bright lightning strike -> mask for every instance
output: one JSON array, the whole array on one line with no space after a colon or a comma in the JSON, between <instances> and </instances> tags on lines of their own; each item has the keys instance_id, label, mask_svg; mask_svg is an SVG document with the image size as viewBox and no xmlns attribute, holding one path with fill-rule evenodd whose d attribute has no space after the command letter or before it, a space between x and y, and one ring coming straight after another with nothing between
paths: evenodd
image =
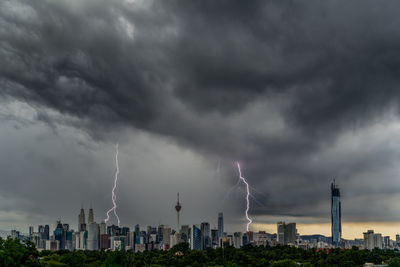
<instances>
[{"instance_id":1,"label":"bright lightning strike","mask_svg":"<svg viewBox=\"0 0 400 267\"><path fill-rule=\"evenodd\" d=\"M247 205L245 213L246 217L247 221L248 219L247 227L247 231L249 231L249 227L252 222L252 219L249 218L248 213L250 207L250 203L249 200L250 194L249 185L244 177L242 176L241 169L239 162L236 162L239 174L239 177L240 179L246 186L247 193L246 196Z\"/></svg>"},{"instance_id":2,"label":"bright lightning strike","mask_svg":"<svg viewBox=\"0 0 400 267\"><path fill-rule=\"evenodd\" d=\"M110 218L109 214L112 210L114 213L114 214L118 221L118 228L120 225L120 220L116 212L116 208L117 208L115 191L117 184L119 172L119 168L118 155L119 151L118 148L118 144L117 142L115 149L116 147L115 159L116 169L114 181L114 185L112 191L112 199L113 207L109 210L107 212L107 218L105 219L105 223L107 223L108 222Z\"/></svg>"}]
</instances>

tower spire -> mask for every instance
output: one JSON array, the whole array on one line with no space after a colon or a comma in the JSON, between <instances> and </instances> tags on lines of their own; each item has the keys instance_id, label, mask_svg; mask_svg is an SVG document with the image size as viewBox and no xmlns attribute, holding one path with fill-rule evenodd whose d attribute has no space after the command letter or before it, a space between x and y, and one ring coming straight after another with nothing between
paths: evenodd
<instances>
[{"instance_id":1,"label":"tower spire","mask_svg":"<svg viewBox=\"0 0 400 267\"><path fill-rule=\"evenodd\" d=\"M179 199L179 191L177 194L177 203L175 207L175 209L177 212L177 231L179 231L180 224L179 219L179 214L182 207L180 204Z\"/></svg>"}]
</instances>

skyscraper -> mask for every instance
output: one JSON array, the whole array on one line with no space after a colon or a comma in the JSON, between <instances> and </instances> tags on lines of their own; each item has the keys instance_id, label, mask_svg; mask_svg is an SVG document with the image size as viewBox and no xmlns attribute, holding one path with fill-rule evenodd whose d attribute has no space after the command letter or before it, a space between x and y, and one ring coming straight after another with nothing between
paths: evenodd
<instances>
[{"instance_id":1,"label":"skyscraper","mask_svg":"<svg viewBox=\"0 0 400 267\"><path fill-rule=\"evenodd\" d=\"M341 225L341 208L340 195L340 191L338 187L335 183L335 180L331 185L331 218L332 226L331 224L332 238L332 242L333 246L338 247L340 246L341 238L341 234L342 230Z\"/></svg>"},{"instance_id":2,"label":"skyscraper","mask_svg":"<svg viewBox=\"0 0 400 267\"><path fill-rule=\"evenodd\" d=\"M80 213L78 217L78 231L85 231L86 229L85 219L85 215L83 207L82 207L80 211Z\"/></svg>"},{"instance_id":3,"label":"skyscraper","mask_svg":"<svg viewBox=\"0 0 400 267\"><path fill-rule=\"evenodd\" d=\"M191 233L191 249L196 250L201 250L201 230L199 226L197 225L193 225Z\"/></svg>"},{"instance_id":4,"label":"skyscraper","mask_svg":"<svg viewBox=\"0 0 400 267\"><path fill-rule=\"evenodd\" d=\"M98 235L99 231L98 224L93 222L88 225L88 232L87 245L87 249L90 250L98 250L98 242L99 244Z\"/></svg>"},{"instance_id":5,"label":"skyscraper","mask_svg":"<svg viewBox=\"0 0 400 267\"><path fill-rule=\"evenodd\" d=\"M218 215L218 237L221 238L224 236L224 229L223 214L221 211Z\"/></svg>"},{"instance_id":6,"label":"skyscraper","mask_svg":"<svg viewBox=\"0 0 400 267\"><path fill-rule=\"evenodd\" d=\"M295 245L296 241L296 234L297 232L296 227L296 223L290 223L286 224L285 222L278 222L277 225L277 241L282 245Z\"/></svg>"},{"instance_id":7,"label":"skyscraper","mask_svg":"<svg viewBox=\"0 0 400 267\"><path fill-rule=\"evenodd\" d=\"M285 227L285 223L283 222L278 222L277 225L277 242L282 245L284 245L284 239Z\"/></svg>"},{"instance_id":8,"label":"skyscraper","mask_svg":"<svg viewBox=\"0 0 400 267\"><path fill-rule=\"evenodd\" d=\"M107 227L105 221L102 221L100 224L100 235L107 234Z\"/></svg>"},{"instance_id":9,"label":"skyscraper","mask_svg":"<svg viewBox=\"0 0 400 267\"><path fill-rule=\"evenodd\" d=\"M49 225L45 225L44 227L44 231L46 239L47 240L51 239L50 238L50 230Z\"/></svg>"},{"instance_id":10,"label":"skyscraper","mask_svg":"<svg viewBox=\"0 0 400 267\"><path fill-rule=\"evenodd\" d=\"M213 248L217 248L219 243L218 230L219 229L211 229L211 244Z\"/></svg>"},{"instance_id":11,"label":"skyscraper","mask_svg":"<svg viewBox=\"0 0 400 267\"><path fill-rule=\"evenodd\" d=\"M94 214L92 206L89 210L88 220L88 224L94 223Z\"/></svg>"},{"instance_id":12,"label":"skyscraper","mask_svg":"<svg viewBox=\"0 0 400 267\"><path fill-rule=\"evenodd\" d=\"M190 239L190 229L189 225L182 225L181 230L180 228L181 240L184 242L188 242Z\"/></svg>"},{"instance_id":13,"label":"skyscraper","mask_svg":"<svg viewBox=\"0 0 400 267\"><path fill-rule=\"evenodd\" d=\"M210 237L210 226L208 222L205 222L201 223L201 249L204 250L211 246Z\"/></svg>"},{"instance_id":14,"label":"skyscraper","mask_svg":"<svg viewBox=\"0 0 400 267\"><path fill-rule=\"evenodd\" d=\"M66 233L63 226L60 221L57 221L57 226L55 230L54 231L54 239L58 241L59 241L59 249L62 249L63 251L64 247L66 238Z\"/></svg>"}]
</instances>

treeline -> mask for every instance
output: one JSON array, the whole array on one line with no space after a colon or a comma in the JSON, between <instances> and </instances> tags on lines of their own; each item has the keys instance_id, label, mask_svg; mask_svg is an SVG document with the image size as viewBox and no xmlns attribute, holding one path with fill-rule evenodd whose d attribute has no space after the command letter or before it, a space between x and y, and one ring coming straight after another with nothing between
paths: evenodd
<instances>
[{"instance_id":1,"label":"treeline","mask_svg":"<svg viewBox=\"0 0 400 267\"><path fill-rule=\"evenodd\" d=\"M378 264L385 263L389 266L400 266L400 252L391 250L360 250L356 248L345 250L337 249L326 251L306 250L287 246L267 247L255 247L249 246L239 249L231 247L223 249L211 249L203 251L189 249L188 244L184 243L178 245L167 251L148 251L141 253L118 251L44 251L38 252L32 243L28 241L23 242L13 239L4 240L0 238L0 266L124 266L241 266L270 266L274 267L285 266L289 267L330 266L361 266L367 262Z\"/></svg>"}]
</instances>

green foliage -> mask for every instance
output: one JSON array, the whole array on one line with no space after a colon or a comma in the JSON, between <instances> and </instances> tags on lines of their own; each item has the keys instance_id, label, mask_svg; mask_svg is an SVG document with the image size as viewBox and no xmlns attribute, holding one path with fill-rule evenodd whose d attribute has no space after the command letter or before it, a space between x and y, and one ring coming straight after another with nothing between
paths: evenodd
<instances>
[{"instance_id":1,"label":"green foliage","mask_svg":"<svg viewBox=\"0 0 400 267\"><path fill-rule=\"evenodd\" d=\"M190 250L188 244L182 243L175 246L168 251L146 251L142 253L134 253L130 251L59 251L53 252L44 250L39 253L31 242L23 242L13 239L4 240L0 238L0 266L63 266L92 267L99 266L148 266L152 267L167 266L175 266L179 267L190 266L194 267L201 266L227 266L231 267L248 266L292 267L299 266L305 267L322 266L361 266L366 262L371 262L377 264L384 262L393 267L400 266L400 256L398 251L392 250L376 250L371 251L355 248L344 250L338 249L317 251L312 249L306 250L288 246L260 247L246 246L238 250L233 247L203 250Z\"/></svg>"},{"instance_id":2,"label":"green foliage","mask_svg":"<svg viewBox=\"0 0 400 267\"><path fill-rule=\"evenodd\" d=\"M400 267L400 258L396 257L394 258L392 258L389 262L388 266L391 267Z\"/></svg>"},{"instance_id":3,"label":"green foliage","mask_svg":"<svg viewBox=\"0 0 400 267\"><path fill-rule=\"evenodd\" d=\"M0 266L37 266L39 262L38 261L38 256L39 254L35 247L33 243L29 241L25 241L21 242L20 240L8 238L7 240L0 239Z\"/></svg>"},{"instance_id":4,"label":"green foliage","mask_svg":"<svg viewBox=\"0 0 400 267\"><path fill-rule=\"evenodd\" d=\"M295 261L287 259L283 260L280 260L275 262L270 266L273 267L298 267L297 263Z\"/></svg>"}]
</instances>

